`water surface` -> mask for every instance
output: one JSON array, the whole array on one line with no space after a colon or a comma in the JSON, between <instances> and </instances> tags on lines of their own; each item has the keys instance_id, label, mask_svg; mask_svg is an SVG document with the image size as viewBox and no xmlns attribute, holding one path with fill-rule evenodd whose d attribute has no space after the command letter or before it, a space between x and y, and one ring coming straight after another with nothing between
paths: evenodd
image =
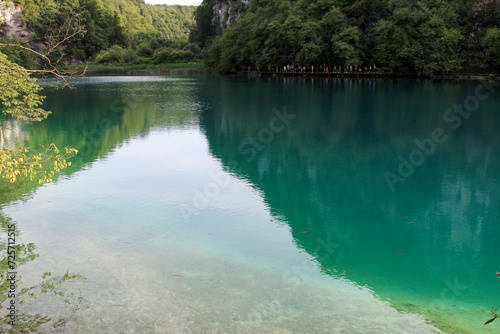
<instances>
[{"instance_id":1,"label":"water surface","mask_svg":"<svg viewBox=\"0 0 500 334\"><path fill-rule=\"evenodd\" d=\"M19 267L22 287L40 284L42 273L64 274L68 270L88 278L62 283L61 290L75 294L66 298L40 293L34 302L19 309L26 314L40 313L53 319L41 328L50 328L60 319L56 332L140 332L203 333L222 332L283 333L431 333L438 330L427 321L447 332L475 333L495 331L499 324L481 325L490 318L489 309L498 304L498 241L500 236L498 206L500 116L496 114L500 100L495 91L486 97L489 87L479 89L481 99L470 114L447 111L477 96L479 82L439 82L410 80L300 79L201 76L181 77L93 77L74 80L74 90L57 90L46 84L47 108L54 112L47 121L31 124L12 122L1 137L5 146L23 142L31 147L52 142L80 150L71 167L53 183L35 188L24 183L2 188L3 213L17 224L24 243L35 243L38 257ZM419 166L400 175L400 164L409 159Z\"/></svg>"}]
</instances>

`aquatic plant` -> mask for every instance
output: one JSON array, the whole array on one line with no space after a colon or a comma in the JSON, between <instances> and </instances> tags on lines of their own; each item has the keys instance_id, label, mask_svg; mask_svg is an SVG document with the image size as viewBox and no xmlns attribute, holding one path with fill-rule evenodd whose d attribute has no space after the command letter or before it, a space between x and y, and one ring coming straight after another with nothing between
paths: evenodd
<instances>
[{"instance_id":1,"label":"aquatic plant","mask_svg":"<svg viewBox=\"0 0 500 334\"><path fill-rule=\"evenodd\" d=\"M492 306L491 312L493 316L494 317L483 324L486 325L494 321L495 319L500 317L498 314L497 316L497 309L496 309L493 307ZM499 278L500 278L500 272L496 272L496 277Z\"/></svg>"},{"instance_id":2,"label":"aquatic plant","mask_svg":"<svg viewBox=\"0 0 500 334\"><path fill-rule=\"evenodd\" d=\"M494 321L495 319L500 317L500 316L496 314L497 310L493 306L491 312L493 316L494 317L483 324L486 325Z\"/></svg>"}]
</instances>

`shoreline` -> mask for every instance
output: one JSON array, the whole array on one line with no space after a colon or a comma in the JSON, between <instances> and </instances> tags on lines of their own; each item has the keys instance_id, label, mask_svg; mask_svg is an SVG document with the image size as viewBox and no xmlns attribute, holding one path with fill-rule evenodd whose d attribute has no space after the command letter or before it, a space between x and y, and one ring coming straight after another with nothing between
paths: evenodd
<instances>
[{"instance_id":1,"label":"shoreline","mask_svg":"<svg viewBox=\"0 0 500 334\"><path fill-rule=\"evenodd\" d=\"M98 65L92 64L87 67L80 65L69 66L69 69L75 71L80 75L86 76L89 75L133 75L142 74L150 75L173 74L211 74L234 75L243 75L265 77L309 77L332 78L350 78L367 79L390 78L412 79L449 80L500 80L500 74L486 74L464 73L441 75L432 75L428 77L422 77L412 74L367 73L355 73L349 72L345 73L323 72L298 72L238 71L219 71L207 69L203 63L170 63L166 64L148 65L149 64L138 65L125 65L121 66L109 65Z\"/></svg>"},{"instance_id":2,"label":"shoreline","mask_svg":"<svg viewBox=\"0 0 500 334\"><path fill-rule=\"evenodd\" d=\"M264 72L252 71L250 72L224 72L225 74L240 75L266 76L279 77L306 77L341 78L347 77L348 78L357 78L361 79L370 78L374 79L377 78L398 78L415 79L413 78L436 80L500 80L500 74L474 74L468 73L449 75L433 75L429 77L420 77L416 75L412 75L377 73L355 73L349 72L345 73L307 72Z\"/></svg>"}]
</instances>

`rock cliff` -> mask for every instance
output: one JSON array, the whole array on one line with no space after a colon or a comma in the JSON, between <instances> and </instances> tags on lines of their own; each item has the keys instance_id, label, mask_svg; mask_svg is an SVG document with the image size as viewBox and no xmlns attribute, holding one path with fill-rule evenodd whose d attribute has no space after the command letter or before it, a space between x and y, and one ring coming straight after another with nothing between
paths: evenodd
<instances>
[{"instance_id":1,"label":"rock cliff","mask_svg":"<svg viewBox=\"0 0 500 334\"><path fill-rule=\"evenodd\" d=\"M213 15L212 24L215 26L224 30L228 28L235 22L240 19L245 6L249 3L249 0L216 0L213 9Z\"/></svg>"},{"instance_id":2,"label":"rock cliff","mask_svg":"<svg viewBox=\"0 0 500 334\"><path fill-rule=\"evenodd\" d=\"M0 27L0 36L5 37L10 37L23 39L27 42L31 42L33 40L33 36L23 27L20 18L21 11L22 11L20 7L16 7L12 2L8 3L2 2L0 4L0 20L3 21Z\"/></svg>"}]
</instances>

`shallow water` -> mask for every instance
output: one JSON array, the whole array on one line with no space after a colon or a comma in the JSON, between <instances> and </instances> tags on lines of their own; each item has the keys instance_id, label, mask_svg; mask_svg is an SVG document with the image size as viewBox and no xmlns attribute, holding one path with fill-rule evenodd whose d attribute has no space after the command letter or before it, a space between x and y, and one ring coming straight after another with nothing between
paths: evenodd
<instances>
[{"instance_id":1,"label":"shallow water","mask_svg":"<svg viewBox=\"0 0 500 334\"><path fill-rule=\"evenodd\" d=\"M39 284L44 271L59 275L67 271L82 274L88 279L64 282L59 289L75 294L66 298L38 292L35 302L18 306L21 313L49 315L53 321L41 326L57 332L168 333L432 333L438 327L448 332L476 333L496 331L499 324L482 325L490 318L489 309L498 304L500 282L495 276L500 232L498 210L500 116L496 113L500 100L495 88L476 82L458 82L222 77L213 76L159 77L101 77L74 79L74 90L58 90L45 83L50 118L38 124L11 123L9 131L2 134L3 145L22 142L31 147L50 142L79 149L72 166L55 183L37 187L5 188L3 214L15 221L25 243L35 243L39 257L19 267L22 287ZM401 161L413 161L414 165L398 171ZM464 102L466 106L458 112L447 111Z\"/></svg>"}]
</instances>

